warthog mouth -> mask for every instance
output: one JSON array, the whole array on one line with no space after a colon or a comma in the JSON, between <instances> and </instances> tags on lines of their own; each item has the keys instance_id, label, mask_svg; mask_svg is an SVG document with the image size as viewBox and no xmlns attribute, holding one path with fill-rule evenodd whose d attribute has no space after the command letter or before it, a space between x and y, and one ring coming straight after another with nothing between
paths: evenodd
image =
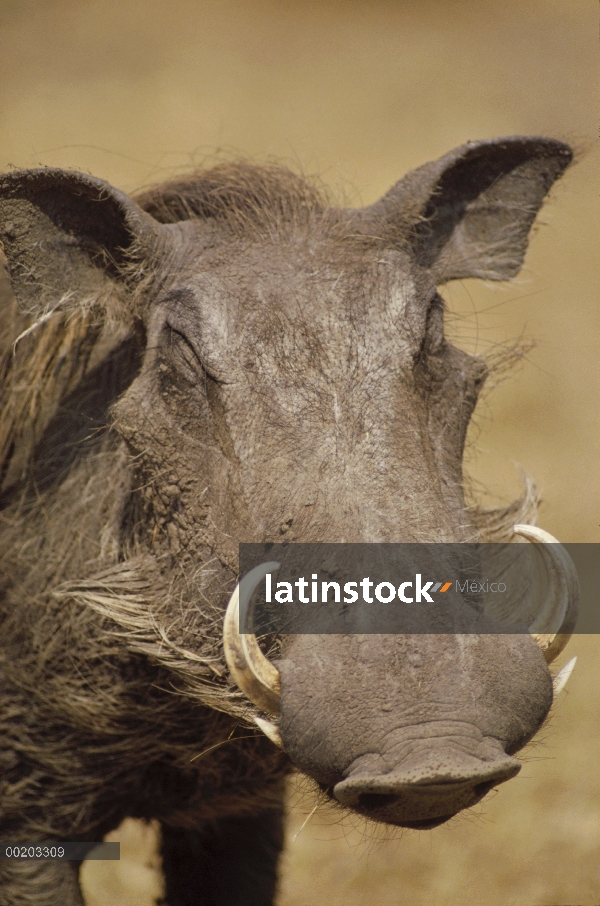
<instances>
[{"instance_id":1,"label":"warthog mouth","mask_svg":"<svg viewBox=\"0 0 600 906\"><path fill-rule=\"evenodd\" d=\"M440 816L417 819L402 819L395 815L398 805L398 797L393 794L366 793L360 795L353 806L353 810L359 814L372 820L403 828L418 830L426 830L433 829L447 822L457 815L461 809ZM330 799L335 802L337 801L331 790L326 791ZM490 788L494 785L490 784Z\"/></svg>"},{"instance_id":2,"label":"warthog mouth","mask_svg":"<svg viewBox=\"0 0 600 906\"><path fill-rule=\"evenodd\" d=\"M400 825L408 829L421 830L428 830L433 829L445 823L456 815L453 814L435 819L429 820L411 821L413 822L408 821Z\"/></svg>"}]
</instances>

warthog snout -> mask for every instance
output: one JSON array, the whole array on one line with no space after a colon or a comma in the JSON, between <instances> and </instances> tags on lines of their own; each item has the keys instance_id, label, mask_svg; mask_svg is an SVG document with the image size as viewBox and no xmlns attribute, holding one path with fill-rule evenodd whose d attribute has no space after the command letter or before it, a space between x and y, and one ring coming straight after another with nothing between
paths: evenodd
<instances>
[{"instance_id":1,"label":"warthog snout","mask_svg":"<svg viewBox=\"0 0 600 906\"><path fill-rule=\"evenodd\" d=\"M479 802L493 788L517 775L521 766L514 756L543 723L552 699L552 683L539 647L527 636L472 635L459 638L431 634L419 636L297 636L278 663L281 675L281 708L279 722L282 746L331 799L370 818L397 826L425 828L441 822ZM342 664L353 664L349 671Z\"/></svg>"}]
</instances>

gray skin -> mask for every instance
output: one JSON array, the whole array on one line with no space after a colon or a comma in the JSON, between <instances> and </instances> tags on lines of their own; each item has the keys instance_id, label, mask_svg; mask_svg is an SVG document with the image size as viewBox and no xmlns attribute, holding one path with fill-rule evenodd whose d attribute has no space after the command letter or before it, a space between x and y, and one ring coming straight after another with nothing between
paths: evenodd
<instances>
[{"instance_id":1,"label":"gray skin","mask_svg":"<svg viewBox=\"0 0 600 906\"><path fill-rule=\"evenodd\" d=\"M268 906L275 896L277 856L282 844L282 780L292 764L308 774L334 800L378 821L405 827L433 828L520 770L514 755L540 727L552 703L551 678L540 650L529 637L480 635L306 636L284 639L277 664L281 674L281 754L252 726L256 711L228 679L220 636L223 612L235 580L239 541L452 542L492 538L464 507L462 461L465 433L487 370L483 362L453 347L445 338L439 284L466 276L505 281L520 271L532 221L552 184L572 159L569 147L547 138L515 138L467 144L404 177L376 205L356 211L328 207L314 190L286 171L237 163L144 192L136 201L94 177L58 170L17 171L0 179L0 223L8 271L20 311L5 297L4 401L1 415L3 672L0 724L4 773L0 836L3 840L97 839L128 814L161 820L169 903ZM1 863L0 904L81 904L73 865Z\"/></svg>"}]
</instances>

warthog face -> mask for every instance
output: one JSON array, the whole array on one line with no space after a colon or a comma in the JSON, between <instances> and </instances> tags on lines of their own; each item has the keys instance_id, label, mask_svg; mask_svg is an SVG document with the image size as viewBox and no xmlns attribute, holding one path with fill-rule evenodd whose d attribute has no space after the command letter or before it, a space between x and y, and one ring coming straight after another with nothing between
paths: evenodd
<instances>
[{"instance_id":1,"label":"warthog face","mask_svg":"<svg viewBox=\"0 0 600 906\"><path fill-rule=\"evenodd\" d=\"M484 362L457 349L445 339L439 284L462 277L507 280L520 270L532 222L548 190L572 158L567 146L547 139L515 138L468 144L404 177L379 203L357 211L329 207L304 182L283 171L238 165L145 192L136 202L97 179L63 171L39 170L7 175L1 185L5 243L14 288L25 307L44 316L52 310L104 312L105 323L118 320L146 333L142 369L112 408L113 422L143 478L131 493L136 548L157 559L169 553L172 581L215 558L221 569L235 571L238 541L461 542L478 537L463 500L462 459L466 429L486 372ZM573 606L573 589L557 596L550 621L537 630L540 643L520 636L302 636L285 641L279 662L265 662L254 640L225 639L232 676L261 711L279 715L278 727L249 709L246 713L337 801L377 820L410 827L431 827L474 803L520 769L514 754L541 726L553 699L547 662L560 648L557 636Z\"/></svg>"}]
</instances>

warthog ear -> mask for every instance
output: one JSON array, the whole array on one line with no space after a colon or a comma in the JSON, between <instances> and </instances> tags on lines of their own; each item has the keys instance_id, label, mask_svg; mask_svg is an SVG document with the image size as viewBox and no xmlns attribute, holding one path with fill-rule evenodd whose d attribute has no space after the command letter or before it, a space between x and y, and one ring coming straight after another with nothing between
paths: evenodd
<instances>
[{"instance_id":1,"label":"warthog ear","mask_svg":"<svg viewBox=\"0 0 600 906\"><path fill-rule=\"evenodd\" d=\"M437 283L460 278L476 277L493 280L506 280L516 275L522 266L530 228L547 192L571 161L572 152L569 146L554 140L535 137L511 137L488 141L472 142L459 147L438 160L409 173L378 202L366 211L384 218L389 233L408 241L417 263L433 272Z\"/></svg>"},{"instance_id":2,"label":"warthog ear","mask_svg":"<svg viewBox=\"0 0 600 906\"><path fill-rule=\"evenodd\" d=\"M112 340L107 331L104 343L98 342L107 310L129 327L135 313L135 297L128 292L162 262L159 251L169 243L163 227L124 194L101 180L79 173L53 169L37 169L0 175L0 486L3 491L25 476L35 448L63 399L74 390L83 377L95 351L108 353ZM4 263L10 276L10 283L4 278Z\"/></svg>"},{"instance_id":3,"label":"warthog ear","mask_svg":"<svg viewBox=\"0 0 600 906\"><path fill-rule=\"evenodd\" d=\"M76 172L48 168L13 172L0 177L0 236L14 291L22 310L38 315L60 307L73 308L84 302L99 301L124 281L123 266L130 261L134 249L140 258L151 255L154 247L159 245L162 227L125 194L102 180Z\"/></svg>"}]
</instances>

